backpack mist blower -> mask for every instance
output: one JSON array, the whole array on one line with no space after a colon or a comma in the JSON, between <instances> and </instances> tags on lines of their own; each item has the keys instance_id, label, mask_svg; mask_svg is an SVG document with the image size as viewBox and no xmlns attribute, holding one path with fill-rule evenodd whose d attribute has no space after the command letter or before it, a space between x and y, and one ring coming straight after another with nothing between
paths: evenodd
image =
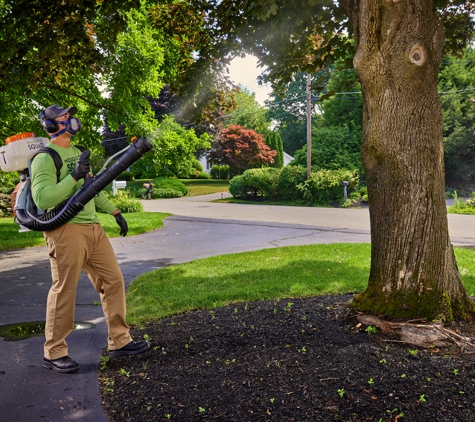
<instances>
[{"instance_id":1,"label":"backpack mist blower","mask_svg":"<svg viewBox=\"0 0 475 422\"><path fill-rule=\"evenodd\" d=\"M35 137L35 133L24 133L8 138L5 146L0 148L0 167L4 172L18 171L20 178L20 184L16 195L15 204L12 203L16 221L23 230L44 231L53 230L67 223L83 210L84 206L117 177L146 153L153 148L151 143L145 138L136 139L129 145L110 158L122 154L110 167L104 170L110 159L97 175L86 178L83 186L68 199L51 210L45 213L37 208L31 196L31 182L28 168L30 160L38 153L49 153L44 146L48 142L47 138Z\"/></svg>"}]
</instances>

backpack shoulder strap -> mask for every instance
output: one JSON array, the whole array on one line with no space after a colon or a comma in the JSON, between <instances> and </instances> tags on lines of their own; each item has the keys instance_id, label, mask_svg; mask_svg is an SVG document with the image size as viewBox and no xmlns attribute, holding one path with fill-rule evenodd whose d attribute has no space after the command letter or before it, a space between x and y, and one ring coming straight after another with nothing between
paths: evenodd
<instances>
[{"instance_id":1,"label":"backpack shoulder strap","mask_svg":"<svg viewBox=\"0 0 475 422\"><path fill-rule=\"evenodd\" d=\"M51 156L54 162L56 169L57 182L59 183L60 181L60 174L63 163L63 161L57 151L51 148L47 147L43 147L33 156L31 160L37 155L41 153L45 153Z\"/></svg>"}]
</instances>

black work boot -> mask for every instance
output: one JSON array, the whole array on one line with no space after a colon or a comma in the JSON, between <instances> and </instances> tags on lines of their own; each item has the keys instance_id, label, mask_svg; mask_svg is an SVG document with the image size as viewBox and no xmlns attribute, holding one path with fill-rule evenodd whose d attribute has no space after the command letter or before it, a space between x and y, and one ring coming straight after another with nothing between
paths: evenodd
<instances>
[{"instance_id":1,"label":"black work boot","mask_svg":"<svg viewBox=\"0 0 475 422\"><path fill-rule=\"evenodd\" d=\"M65 356L60 358L52 360L44 358L43 363L43 367L46 368L51 369L57 372L64 373L70 373L78 371L80 368L79 363L68 356Z\"/></svg>"},{"instance_id":2,"label":"black work boot","mask_svg":"<svg viewBox=\"0 0 475 422\"><path fill-rule=\"evenodd\" d=\"M130 355L134 355L142 353L150 349L151 345L147 340L137 341L132 341L125 346L120 349L114 350L109 350L109 357L113 358L118 357Z\"/></svg>"}]
</instances>

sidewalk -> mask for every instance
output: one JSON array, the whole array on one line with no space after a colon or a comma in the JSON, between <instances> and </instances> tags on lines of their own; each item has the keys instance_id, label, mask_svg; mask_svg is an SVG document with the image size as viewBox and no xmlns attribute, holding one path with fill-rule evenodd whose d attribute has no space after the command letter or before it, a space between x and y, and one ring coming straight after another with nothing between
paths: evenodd
<instances>
[{"instance_id":1,"label":"sidewalk","mask_svg":"<svg viewBox=\"0 0 475 422\"><path fill-rule=\"evenodd\" d=\"M127 284L140 275L165 265L176 264L210 256L283 246L341 242L370 242L368 209L345 209L223 204L207 202L221 194L170 200L143 201L147 211L169 212L175 215L165 220L164 228L138 236L111 239ZM100 299L87 278L82 274L78 288L76 302L76 321L93 322L96 328L73 332L68 338L71 356L80 362L81 370L75 374L61 374L41 368L43 336L13 342L0 340L0 409L1 419L14 422L33 421L57 422L62 421L106 422L98 392L98 365L102 348L106 345L107 331L100 306L93 305ZM0 325L23 322L44 321L46 299L50 283L48 255L45 247L0 252ZM462 245L475 244L475 219L470 216L449 216L450 230L454 244Z\"/></svg>"}]
</instances>

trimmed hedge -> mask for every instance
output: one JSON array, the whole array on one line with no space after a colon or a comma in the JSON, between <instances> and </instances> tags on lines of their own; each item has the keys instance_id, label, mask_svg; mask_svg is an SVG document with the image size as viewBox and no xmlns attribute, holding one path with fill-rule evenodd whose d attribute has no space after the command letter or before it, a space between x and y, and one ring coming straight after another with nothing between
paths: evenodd
<instances>
[{"instance_id":1,"label":"trimmed hedge","mask_svg":"<svg viewBox=\"0 0 475 422\"><path fill-rule=\"evenodd\" d=\"M342 182L345 181L349 182L348 190L354 188L358 183L358 175L355 171L343 170L325 170L324 169L311 173L310 177L302 183L297 186L297 188L302 194L303 198L315 203L327 203L333 201L338 201L342 199L343 191Z\"/></svg>"},{"instance_id":2,"label":"trimmed hedge","mask_svg":"<svg viewBox=\"0 0 475 422\"><path fill-rule=\"evenodd\" d=\"M210 175L212 179L228 180L230 177L230 166L228 165L213 165L210 171Z\"/></svg>"},{"instance_id":3,"label":"trimmed hedge","mask_svg":"<svg viewBox=\"0 0 475 422\"><path fill-rule=\"evenodd\" d=\"M327 204L331 202L343 200L343 192L342 181L349 181L348 194L358 185L358 172L349 170L320 170L312 173L307 180L306 169L301 166L289 166L282 169L270 168L252 169L246 170L242 175L231 178L229 191L235 198L244 199L250 199L258 197L264 197L269 199L285 201L304 200L310 203Z\"/></svg>"},{"instance_id":4,"label":"trimmed hedge","mask_svg":"<svg viewBox=\"0 0 475 422\"><path fill-rule=\"evenodd\" d=\"M153 179L152 183L154 184L154 188L157 189L172 189L182 193L181 197L187 195L189 191L188 190L184 184L179 180L175 178L164 177L161 177Z\"/></svg>"}]
</instances>

